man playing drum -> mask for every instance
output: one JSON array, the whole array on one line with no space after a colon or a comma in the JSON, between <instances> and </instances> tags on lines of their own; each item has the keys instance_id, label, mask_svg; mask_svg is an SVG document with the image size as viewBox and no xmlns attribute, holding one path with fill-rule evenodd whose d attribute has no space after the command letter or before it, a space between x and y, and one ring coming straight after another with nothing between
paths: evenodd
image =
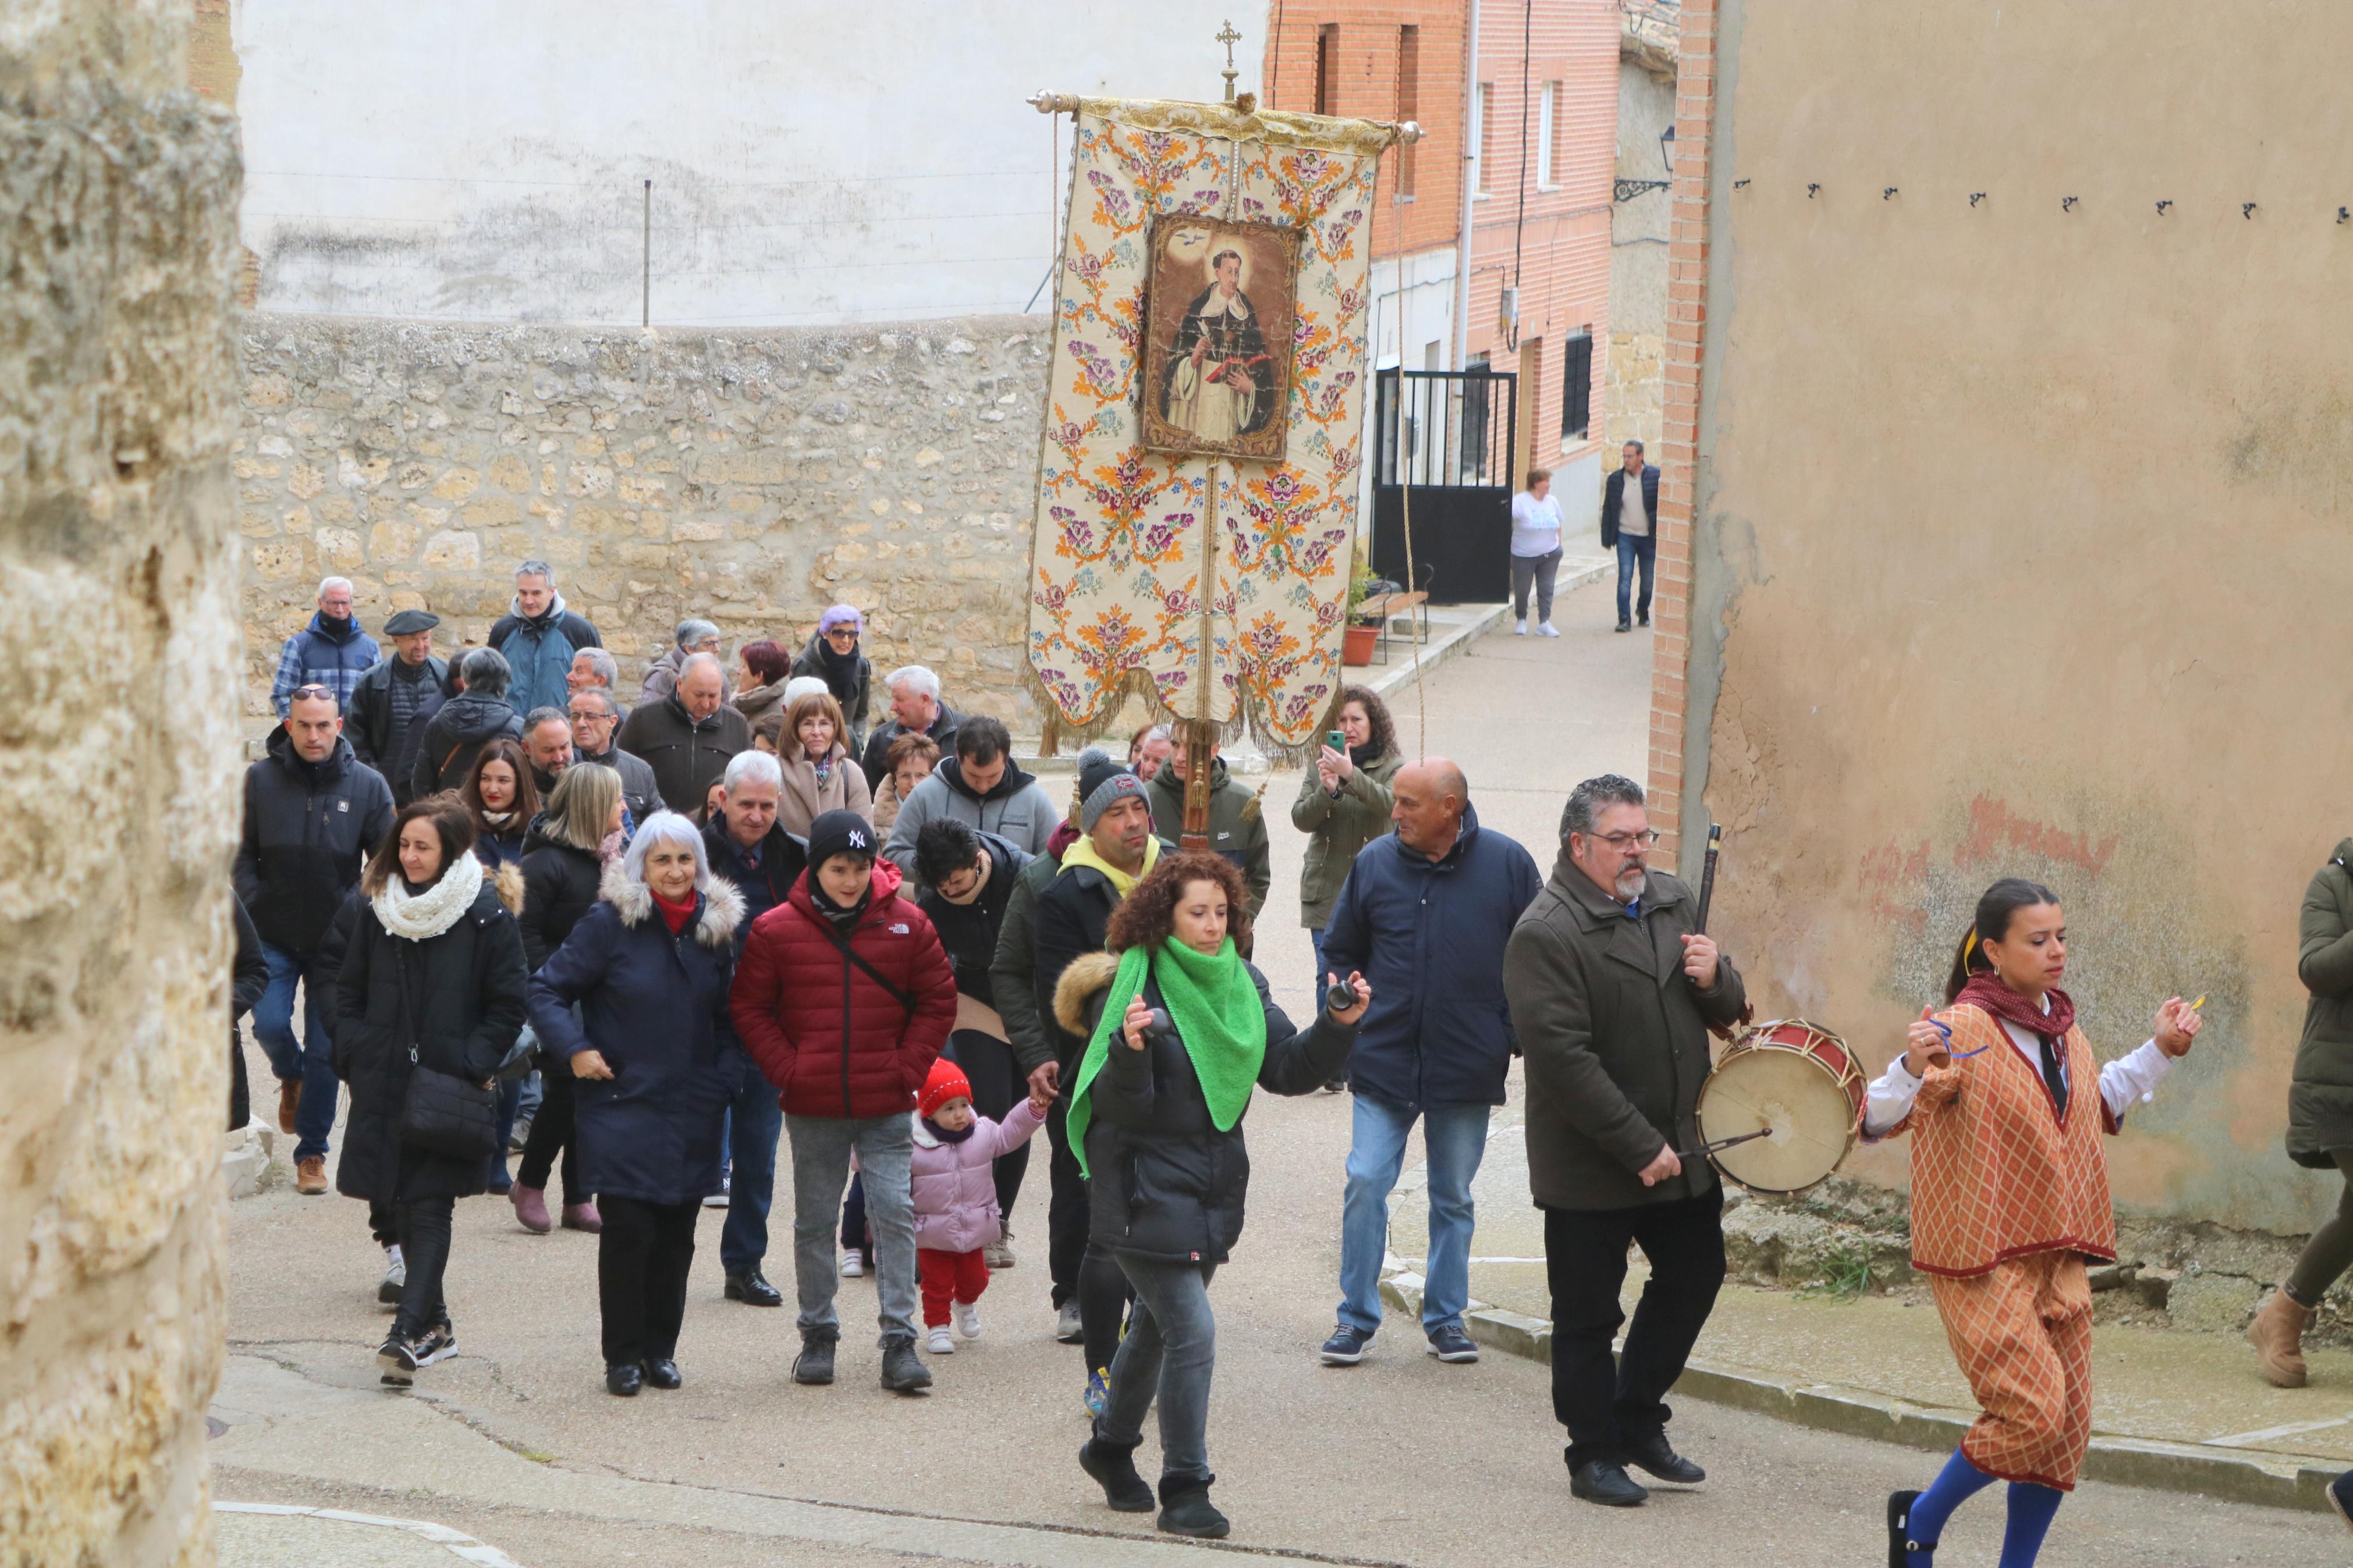
<instances>
[{"instance_id":1,"label":"man playing drum","mask_svg":"<svg viewBox=\"0 0 2353 1568\"><path fill-rule=\"evenodd\" d=\"M1520 918L1506 948L1503 983L1527 1068L1526 1144L1533 1197L1543 1211L1553 1320L1554 1409L1570 1435L1566 1453L1573 1496L1602 1505L1637 1506L1649 1493L1625 1472L1629 1463L1661 1479L1692 1485L1705 1473L1668 1444L1664 1394L1679 1377L1725 1276L1721 1185L1706 1160L1676 1153L1699 1147L1694 1110L1709 1068L1708 1026L1731 1026L1746 1011L1742 979L1697 926L1696 900L1681 880L1646 868L1644 854L1655 842L1640 784L1609 774L1577 784L1561 819L1561 852L1544 889ZM1614 1371L1610 1357L1630 1241L1640 1244L1652 1269Z\"/></svg>"}]
</instances>

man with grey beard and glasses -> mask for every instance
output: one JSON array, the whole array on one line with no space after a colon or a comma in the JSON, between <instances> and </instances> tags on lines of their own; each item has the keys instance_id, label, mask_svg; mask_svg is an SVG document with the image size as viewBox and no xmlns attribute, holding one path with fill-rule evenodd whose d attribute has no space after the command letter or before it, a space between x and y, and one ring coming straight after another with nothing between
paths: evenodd
<instances>
[{"instance_id":1,"label":"man with grey beard and glasses","mask_svg":"<svg viewBox=\"0 0 2353 1568\"><path fill-rule=\"evenodd\" d=\"M1576 785L1562 817L1559 857L1543 889L1519 919L1504 952L1504 988L1526 1068L1525 1141L1533 1198L1543 1212L1553 1319L1552 1384L1556 1415L1567 1429L1572 1495L1603 1506L1639 1506L1649 1495L1625 1467L1685 1486L1704 1480L1704 1471L1669 1446L1663 1396L1679 1376L1725 1278L1721 1183L1705 1159L1678 1155L1699 1146L1694 1110L1710 1063L1707 1031L1742 1019L1746 997L1740 975L1697 926L1696 899L1680 879L1645 865L1656 839L1640 784L1609 774ZM1641 1245L1652 1271L1614 1367L1611 1352L1630 1242Z\"/></svg>"}]
</instances>

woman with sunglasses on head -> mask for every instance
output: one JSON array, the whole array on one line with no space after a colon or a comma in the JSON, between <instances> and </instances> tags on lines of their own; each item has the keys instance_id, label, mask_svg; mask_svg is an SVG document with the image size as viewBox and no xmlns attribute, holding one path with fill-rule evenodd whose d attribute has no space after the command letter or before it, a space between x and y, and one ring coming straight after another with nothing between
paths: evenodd
<instances>
[{"instance_id":1,"label":"woman with sunglasses on head","mask_svg":"<svg viewBox=\"0 0 2353 1568\"><path fill-rule=\"evenodd\" d=\"M1956 955L1942 1012L1925 1007L1902 1055L1869 1089L1862 1132L1872 1142L1911 1131L1913 1266L1926 1276L1950 1345L1983 1410L1928 1490L1894 1492L1887 1506L1890 1568L1930 1568L1946 1521L1959 1504L1997 1479L2010 1482L2001 1568L2031 1568L2063 1497L2078 1480L2091 1434L2091 1298L2084 1260L2114 1261L2116 1234L2102 1143L2189 1048L2203 1019L2177 995L2158 1006L2153 1037L2121 1059L2098 1065L2063 989L2068 931L2055 894L2032 881L2006 878L1987 889Z\"/></svg>"}]
</instances>

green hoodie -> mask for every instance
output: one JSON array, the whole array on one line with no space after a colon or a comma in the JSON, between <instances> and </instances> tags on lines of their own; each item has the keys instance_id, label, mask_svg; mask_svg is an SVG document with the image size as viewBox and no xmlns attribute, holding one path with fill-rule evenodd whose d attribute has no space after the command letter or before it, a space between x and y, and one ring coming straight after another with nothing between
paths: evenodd
<instances>
[{"instance_id":1,"label":"green hoodie","mask_svg":"<svg viewBox=\"0 0 2353 1568\"><path fill-rule=\"evenodd\" d=\"M1209 848L1241 869L1249 894L1248 908L1253 920L1260 914L1271 886L1271 845L1258 792L1231 778L1226 762L1220 757L1213 763L1208 832ZM1171 843L1180 843L1183 822L1184 784L1172 764L1165 764L1145 787L1156 835Z\"/></svg>"}]
</instances>

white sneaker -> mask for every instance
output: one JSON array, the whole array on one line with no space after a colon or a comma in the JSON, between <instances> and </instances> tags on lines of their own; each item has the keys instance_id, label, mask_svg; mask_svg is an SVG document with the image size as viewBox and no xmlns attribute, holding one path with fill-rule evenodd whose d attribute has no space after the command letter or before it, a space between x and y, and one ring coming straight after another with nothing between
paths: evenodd
<instances>
[{"instance_id":1,"label":"white sneaker","mask_svg":"<svg viewBox=\"0 0 2353 1568\"><path fill-rule=\"evenodd\" d=\"M976 1339L981 1336L983 1329L976 1303L952 1302L951 1308L955 1329L965 1339Z\"/></svg>"},{"instance_id":2,"label":"white sneaker","mask_svg":"<svg viewBox=\"0 0 2353 1568\"><path fill-rule=\"evenodd\" d=\"M1525 618L1520 618L1515 624L1514 635L1525 637L1528 631L1528 624Z\"/></svg>"},{"instance_id":3,"label":"white sneaker","mask_svg":"<svg viewBox=\"0 0 2353 1568\"><path fill-rule=\"evenodd\" d=\"M1561 635L1550 621L1546 620L1541 623L1538 628L1538 635L1548 637L1557 637Z\"/></svg>"},{"instance_id":4,"label":"white sneaker","mask_svg":"<svg viewBox=\"0 0 2353 1568\"><path fill-rule=\"evenodd\" d=\"M946 1324L929 1329L925 1349L928 1353L938 1355L955 1353L957 1347L950 1329Z\"/></svg>"},{"instance_id":5,"label":"white sneaker","mask_svg":"<svg viewBox=\"0 0 2353 1568\"><path fill-rule=\"evenodd\" d=\"M403 1297L406 1278L405 1261L396 1247L386 1248L387 1268L377 1289L376 1300L379 1303L397 1307Z\"/></svg>"},{"instance_id":6,"label":"white sneaker","mask_svg":"<svg viewBox=\"0 0 2353 1568\"><path fill-rule=\"evenodd\" d=\"M702 1200L702 1207L723 1209L730 1205L732 1186L732 1173L723 1176L721 1187L717 1192L707 1194Z\"/></svg>"},{"instance_id":7,"label":"white sneaker","mask_svg":"<svg viewBox=\"0 0 2353 1568\"><path fill-rule=\"evenodd\" d=\"M1072 1297L1059 1310L1055 1337L1060 1343L1079 1343L1083 1342L1084 1335L1081 1312L1076 1300Z\"/></svg>"},{"instance_id":8,"label":"white sneaker","mask_svg":"<svg viewBox=\"0 0 2353 1568\"><path fill-rule=\"evenodd\" d=\"M842 1278L860 1278L863 1276L864 1270L861 1254L853 1249L845 1249L841 1255L839 1271Z\"/></svg>"}]
</instances>

